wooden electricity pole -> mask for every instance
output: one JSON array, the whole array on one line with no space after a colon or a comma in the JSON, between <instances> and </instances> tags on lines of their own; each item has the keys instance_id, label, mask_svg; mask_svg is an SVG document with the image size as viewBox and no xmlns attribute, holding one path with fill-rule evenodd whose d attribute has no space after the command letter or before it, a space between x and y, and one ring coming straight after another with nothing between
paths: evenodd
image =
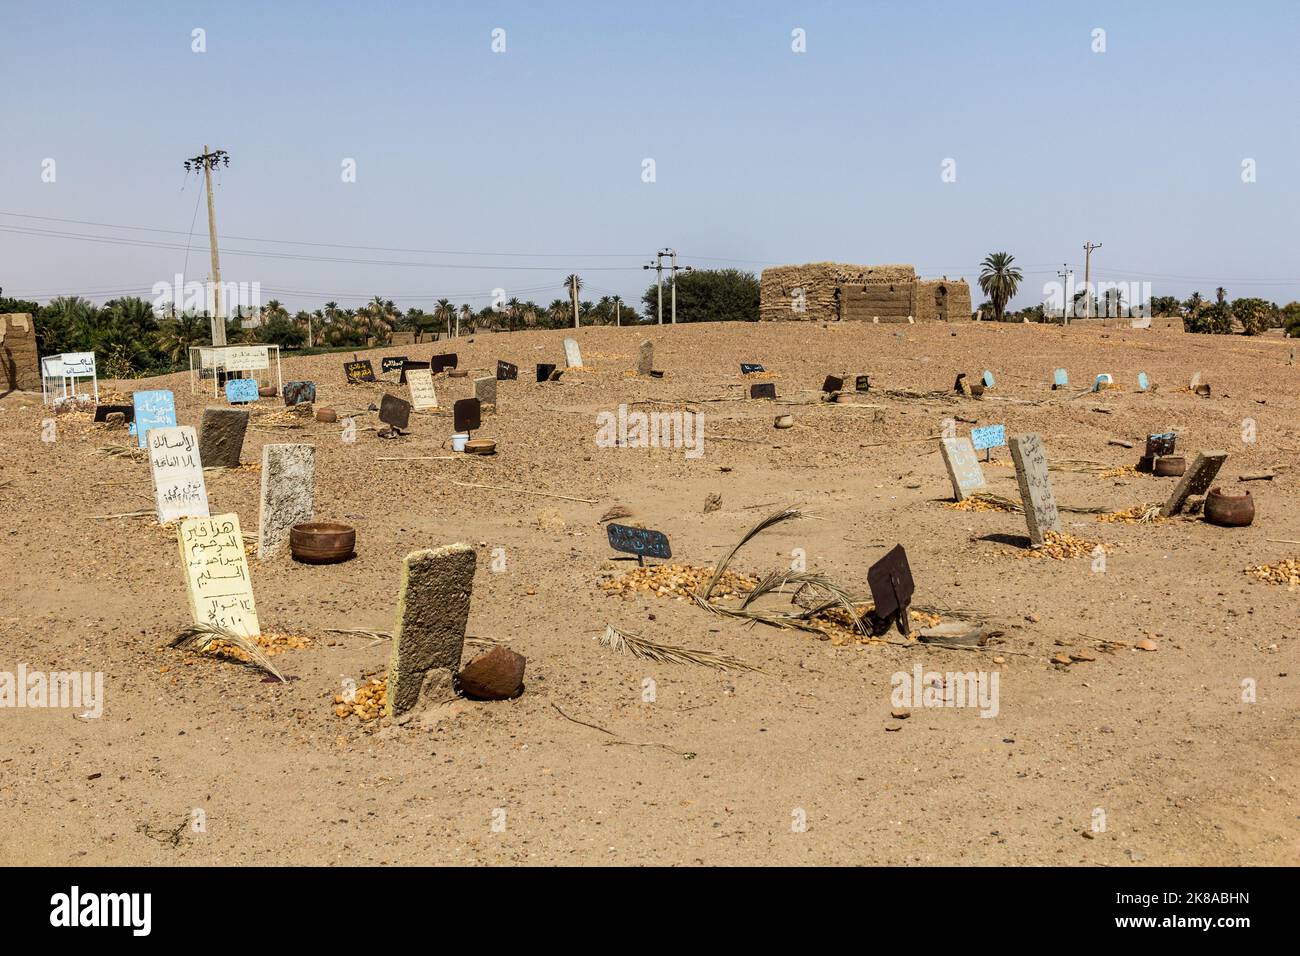
<instances>
[{"instance_id":1,"label":"wooden electricity pole","mask_svg":"<svg viewBox=\"0 0 1300 956\"><path fill-rule=\"evenodd\" d=\"M213 346L221 347L226 345L226 332L223 306L221 298L221 283L211 174L211 170L218 165L229 166L229 155L223 150L210 151L205 143L204 153L183 162L187 172L203 169L206 187L211 261L211 278L214 293L213 300L214 312L211 318L211 336Z\"/></svg>"}]
</instances>

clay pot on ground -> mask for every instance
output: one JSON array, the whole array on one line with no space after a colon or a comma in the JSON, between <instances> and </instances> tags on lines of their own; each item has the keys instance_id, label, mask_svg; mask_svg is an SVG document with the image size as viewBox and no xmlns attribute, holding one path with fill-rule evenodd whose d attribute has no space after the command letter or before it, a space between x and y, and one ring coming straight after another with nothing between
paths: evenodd
<instances>
[{"instance_id":1,"label":"clay pot on ground","mask_svg":"<svg viewBox=\"0 0 1300 956\"><path fill-rule=\"evenodd\" d=\"M271 385L259 387L258 391L259 397L268 398L272 398L278 396L278 390L277 386Z\"/></svg>"},{"instance_id":2,"label":"clay pot on ground","mask_svg":"<svg viewBox=\"0 0 1300 956\"><path fill-rule=\"evenodd\" d=\"M1154 463L1154 474L1159 477L1179 477L1185 474L1186 466L1186 461L1184 456L1162 456L1157 458Z\"/></svg>"},{"instance_id":3,"label":"clay pot on ground","mask_svg":"<svg viewBox=\"0 0 1300 956\"><path fill-rule=\"evenodd\" d=\"M333 423L337 422L337 414L335 409L326 407L315 409L315 417L318 422L327 423Z\"/></svg>"},{"instance_id":4,"label":"clay pot on ground","mask_svg":"<svg viewBox=\"0 0 1300 956\"><path fill-rule=\"evenodd\" d=\"M1209 491L1204 504L1204 517L1207 522L1224 527L1243 527L1252 524L1255 514L1253 499L1249 491L1244 491L1236 494L1224 491L1219 487L1214 487Z\"/></svg>"},{"instance_id":5,"label":"clay pot on ground","mask_svg":"<svg viewBox=\"0 0 1300 956\"><path fill-rule=\"evenodd\" d=\"M496 645L492 649L469 662L457 675L460 691L469 697L481 700L503 700L515 697L522 693L526 658L502 645Z\"/></svg>"},{"instance_id":6,"label":"clay pot on ground","mask_svg":"<svg viewBox=\"0 0 1300 956\"><path fill-rule=\"evenodd\" d=\"M290 546L293 557L300 562L319 564L336 563L352 558L355 550L356 531L352 526L334 522L311 522L293 525L290 530Z\"/></svg>"}]
</instances>

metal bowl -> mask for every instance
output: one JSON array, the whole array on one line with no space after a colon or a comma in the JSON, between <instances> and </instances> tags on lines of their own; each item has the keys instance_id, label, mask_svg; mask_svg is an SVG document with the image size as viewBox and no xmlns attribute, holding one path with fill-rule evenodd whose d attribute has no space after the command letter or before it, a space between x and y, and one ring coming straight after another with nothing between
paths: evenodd
<instances>
[{"instance_id":1,"label":"metal bowl","mask_svg":"<svg viewBox=\"0 0 1300 956\"><path fill-rule=\"evenodd\" d=\"M352 557L355 550L356 531L353 527L337 522L312 522L293 525L290 530L290 546L293 557L301 562L321 564L342 562Z\"/></svg>"}]
</instances>

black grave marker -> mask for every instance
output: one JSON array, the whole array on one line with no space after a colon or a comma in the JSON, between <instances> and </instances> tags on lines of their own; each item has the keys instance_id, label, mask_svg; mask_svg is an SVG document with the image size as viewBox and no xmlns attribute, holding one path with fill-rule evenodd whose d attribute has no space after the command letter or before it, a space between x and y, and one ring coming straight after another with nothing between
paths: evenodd
<instances>
[{"instance_id":1,"label":"black grave marker","mask_svg":"<svg viewBox=\"0 0 1300 956\"><path fill-rule=\"evenodd\" d=\"M884 633L891 623L897 624L899 631L905 635L911 631L908 621L909 606L914 592L914 584L905 550L897 544L892 550L868 569L867 578L875 606L871 614L873 633L878 635Z\"/></svg>"},{"instance_id":2,"label":"black grave marker","mask_svg":"<svg viewBox=\"0 0 1300 956\"><path fill-rule=\"evenodd\" d=\"M125 421L129 423L134 421L134 405L129 405L102 404L96 406L93 420L96 422L104 422L108 414L117 412L124 414Z\"/></svg>"},{"instance_id":3,"label":"black grave marker","mask_svg":"<svg viewBox=\"0 0 1300 956\"><path fill-rule=\"evenodd\" d=\"M864 374L855 375L855 390L858 392L868 392L870 388L870 382L869 375Z\"/></svg>"},{"instance_id":4,"label":"black grave marker","mask_svg":"<svg viewBox=\"0 0 1300 956\"><path fill-rule=\"evenodd\" d=\"M759 383L751 385L750 390L750 399L776 399L777 396L775 383Z\"/></svg>"},{"instance_id":5,"label":"black grave marker","mask_svg":"<svg viewBox=\"0 0 1300 956\"><path fill-rule=\"evenodd\" d=\"M610 523L606 526L609 544L614 550L637 555L639 563L644 563L644 557L667 559L672 557L670 545L667 537L662 532Z\"/></svg>"},{"instance_id":6,"label":"black grave marker","mask_svg":"<svg viewBox=\"0 0 1300 956\"><path fill-rule=\"evenodd\" d=\"M502 360L498 360L496 372L496 377L498 381L513 381L518 379L518 367L511 363L506 362Z\"/></svg>"},{"instance_id":7,"label":"black grave marker","mask_svg":"<svg viewBox=\"0 0 1300 956\"><path fill-rule=\"evenodd\" d=\"M544 382L549 380L551 375L556 369L556 365L548 363L538 363L536 366L536 381L539 383Z\"/></svg>"},{"instance_id":8,"label":"black grave marker","mask_svg":"<svg viewBox=\"0 0 1300 956\"><path fill-rule=\"evenodd\" d=\"M360 383L374 383L376 379L371 360L354 360L349 362L345 362L343 366L347 382L351 384Z\"/></svg>"},{"instance_id":9,"label":"black grave marker","mask_svg":"<svg viewBox=\"0 0 1300 956\"><path fill-rule=\"evenodd\" d=\"M468 432L478 429L481 424L481 408L480 401L476 398L466 398L455 401L453 408L453 423L455 432Z\"/></svg>"},{"instance_id":10,"label":"black grave marker","mask_svg":"<svg viewBox=\"0 0 1300 956\"><path fill-rule=\"evenodd\" d=\"M844 386L844 380L840 377L828 375L825 379L822 388L823 393L833 393L841 391Z\"/></svg>"},{"instance_id":11,"label":"black grave marker","mask_svg":"<svg viewBox=\"0 0 1300 956\"><path fill-rule=\"evenodd\" d=\"M1145 451L1146 457L1166 456L1174 454L1176 441L1176 433L1170 432L1161 434L1152 434L1147 436Z\"/></svg>"},{"instance_id":12,"label":"black grave marker","mask_svg":"<svg viewBox=\"0 0 1300 956\"><path fill-rule=\"evenodd\" d=\"M407 360L406 356L397 356L393 357L385 357L381 358L381 373L386 374L392 371L396 371L401 369Z\"/></svg>"},{"instance_id":13,"label":"black grave marker","mask_svg":"<svg viewBox=\"0 0 1300 956\"><path fill-rule=\"evenodd\" d=\"M458 367L458 356L454 353L447 353L445 354L433 355L430 361L430 366L431 372L435 375L447 369L454 369Z\"/></svg>"},{"instance_id":14,"label":"black grave marker","mask_svg":"<svg viewBox=\"0 0 1300 956\"><path fill-rule=\"evenodd\" d=\"M407 429L409 422L412 406L408 401L386 393L381 400L378 417L380 421L391 426L399 431Z\"/></svg>"},{"instance_id":15,"label":"black grave marker","mask_svg":"<svg viewBox=\"0 0 1300 956\"><path fill-rule=\"evenodd\" d=\"M740 363L741 374L745 375L765 372L764 366L760 364L744 363Z\"/></svg>"},{"instance_id":16,"label":"black grave marker","mask_svg":"<svg viewBox=\"0 0 1300 956\"><path fill-rule=\"evenodd\" d=\"M407 380L407 370L427 369L431 366L429 362L416 361L406 360L403 364L401 373L399 377L399 384L406 384Z\"/></svg>"}]
</instances>

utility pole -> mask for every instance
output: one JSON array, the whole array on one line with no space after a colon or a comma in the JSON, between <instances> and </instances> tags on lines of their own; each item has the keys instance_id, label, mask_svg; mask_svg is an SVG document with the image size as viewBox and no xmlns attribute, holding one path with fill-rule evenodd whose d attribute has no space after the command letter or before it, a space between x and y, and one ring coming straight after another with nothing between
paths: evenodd
<instances>
[{"instance_id":1,"label":"utility pole","mask_svg":"<svg viewBox=\"0 0 1300 956\"><path fill-rule=\"evenodd\" d=\"M1062 279L1063 319L1063 325L1068 325L1069 301L1069 297L1068 280L1071 274L1068 269L1068 263L1063 263L1062 270L1058 271L1058 276Z\"/></svg>"},{"instance_id":2,"label":"utility pole","mask_svg":"<svg viewBox=\"0 0 1300 956\"><path fill-rule=\"evenodd\" d=\"M212 278L214 294L214 313L211 319L211 334L213 346L221 347L226 345L225 321L221 298L221 285L211 173L212 169L219 165L229 166L229 154L223 150L210 151L205 143L203 154L186 160L183 164L187 172L203 169L205 178L207 200Z\"/></svg>"},{"instance_id":3,"label":"utility pole","mask_svg":"<svg viewBox=\"0 0 1300 956\"><path fill-rule=\"evenodd\" d=\"M616 327L621 327L621 298L617 295L612 298L616 307Z\"/></svg>"},{"instance_id":4,"label":"utility pole","mask_svg":"<svg viewBox=\"0 0 1300 956\"><path fill-rule=\"evenodd\" d=\"M663 325L662 291L663 251L656 254L656 264L652 265L648 264L643 266L643 270L655 269L657 273L657 323Z\"/></svg>"},{"instance_id":5,"label":"utility pole","mask_svg":"<svg viewBox=\"0 0 1300 956\"><path fill-rule=\"evenodd\" d=\"M1085 318L1092 318L1092 299L1090 279L1090 257L1093 250L1101 248L1101 243L1094 244L1090 242L1085 242L1084 246L1085 256Z\"/></svg>"},{"instance_id":6,"label":"utility pole","mask_svg":"<svg viewBox=\"0 0 1300 956\"><path fill-rule=\"evenodd\" d=\"M693 267L688 266L680 268L677 264L677 254L675 249L665 249L659 255L671 256L671 324L676 324L676 278L678 271L683 271L689 273L693 271Z\"/></svg>"}]
</instances>

